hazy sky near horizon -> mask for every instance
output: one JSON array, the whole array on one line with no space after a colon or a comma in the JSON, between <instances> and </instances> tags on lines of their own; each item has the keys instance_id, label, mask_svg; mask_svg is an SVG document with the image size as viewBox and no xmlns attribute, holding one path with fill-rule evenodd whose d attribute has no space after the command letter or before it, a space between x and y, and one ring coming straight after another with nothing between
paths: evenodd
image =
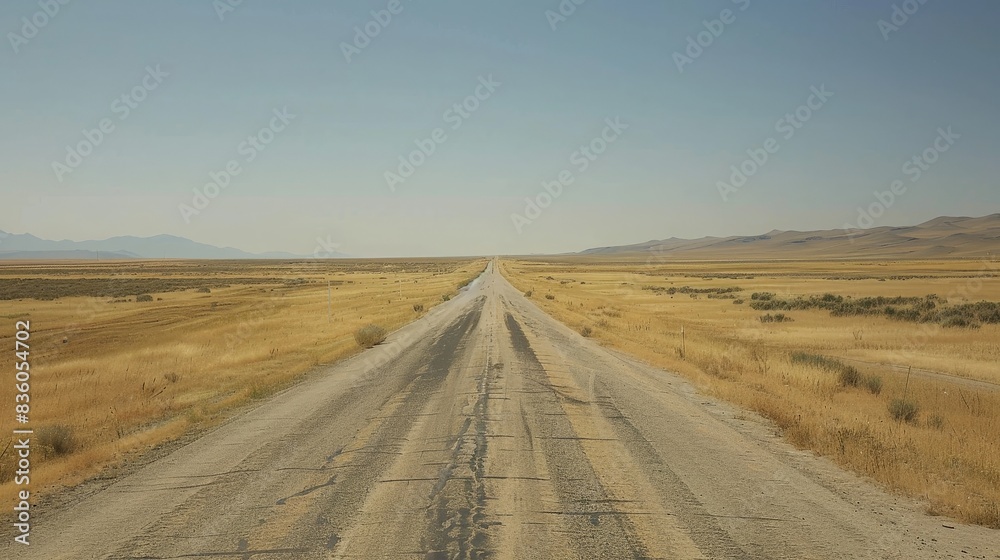
<instances>
[{"instance_id":1,"label":"hazy sky near horizon","mask_svg":"<svg viewBox=\"0 0 1000 560\"><path fill-rule=\"evenodd\" d=\"M232 0L174 2L13 0L0 4L3 126L0 142L0 229L54 239L85 239L167 233L245 250L313 253L319 238L357 256L418 256L563 252L663 238L763 233L772 229L824 229L855 225L909 225L941 215L982 215L1000 211L1000 107L1000 36L995 32L1000 3L988 0L699 1L515 0L496 2L449 0L296 1ZM573 178L538 216L526 210L525 197L546 202L545 184L560 177ZM222 179L227 166L239 170L206 206L193 194ZM736 191L718 185L732 182L732 165L753 171ZM906 191L883 203L872 193L890 190L897 179ZM399 158L419 162L402 181L385 174L406 175ZM859 208L875 209L870 221L859 215Z\"/></svg>"}]
</instances>

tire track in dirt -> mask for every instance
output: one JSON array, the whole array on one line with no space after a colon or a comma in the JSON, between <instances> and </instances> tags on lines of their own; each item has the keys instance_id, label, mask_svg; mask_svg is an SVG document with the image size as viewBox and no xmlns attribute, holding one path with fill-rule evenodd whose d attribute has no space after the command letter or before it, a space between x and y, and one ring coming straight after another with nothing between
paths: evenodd
<instances>
[{"instance_id":1,"label":"tire track in dirt","mask_svg":"<svg viewBox=\"0 0 1000 560\"><path fill-rule=\"evenodd\" d=\"M532 431L547 460L553 485L563 510L546 512L559 516L573 533L572 539L580 558L597 559L643 559L651 557L626 514L616 508L613 500L600 482L580 444L579 439L561 406L558 391L550 382L517 320L507 311L505 319L512 345L521 360L525 378L533 384L547 390L524 398L529 403L529 422L536 426Z\"/></svg>"},{"instance_id":2,"label":"tire track in dirt","mask_svg":"<svg viewBox=\"0 0 1000 560\"><path fill-rule=\"evenodd\" d=\"M329 404L330 413L312 416L281 445L267 447L244 460L236 470L236 477L198 492L139 537L126 544L115 558L155 558L159 555L198 557L240 553L254 555L266 550L284 550L298 558L322 557L319 552L335 547L373 485L396 460L412 426L412 418L420 413L447 377L452 358L477 322L483 305L480 301L426 344L430 351L401 356L377 369L370 381L354 386ZM326 459L321 463L300 462L299 455L313 456L328 443L326 436L331 421L351 420L346 410L361 412L354 435L347 442L322 452ZM351 404L369 402L373 394L382 395L373 415ZM261 495L260 488L290 487L266 502ZM206 538L177 538L177 535L202 536ZM296 527L312 527L309 531L291 530ZM388 374L397 369L406 372L402 375ZM426 361L412 364L412 356ZM386 385L379 391L373 388L379 383Z\"/></svg>"},{"instance_id":3,"label":"tire track in dirt","mask_svg":"<svg viewBox=\"0 0 1000 560\"><path fill-rule=\"evenodd\" d=\"M595 385L596 392L604 396L597 397L597 405L603 416L614 428L621 442L629 449L629 453L639 462L646 465L646 476L650 478L660 495L661 501L668 502L674 506L675 514L688 531L688 535L702 551L714 559L750 560L750 556L719 526L690 489L662 459L650 442L617 406L604 384L599 381Z\"/></svg>"}]
</instances>

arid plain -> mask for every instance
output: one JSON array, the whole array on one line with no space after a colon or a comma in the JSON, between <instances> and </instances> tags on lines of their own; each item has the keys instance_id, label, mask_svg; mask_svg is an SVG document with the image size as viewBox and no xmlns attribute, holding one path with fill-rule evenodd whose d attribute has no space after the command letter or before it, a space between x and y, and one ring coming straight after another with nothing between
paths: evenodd
<instances>
[{"instance_id":1,"label":"arid plain","mask_svg":"<svg viewBox=\"0 0 1000 560\"><path fill-rule=\"evenodd\" d=\"M32 405L36 543L25 558L120 557L258 556L262 558L400 557L531 557L600 558L667 556L691 558L858 557L934 558L952 553L991 559L1000 498L1000 374L996 371L1000 264L993 260L807 261L688 261L606 254L547 258L285 261L184 261L11 263L0 269L6 321L31 321ZM4 498L14 500L14 455L9 444L2 456Z\"/></svg>"},{"instance_id":2,"label":"arid plain","mask_svg":"<svg viewBox=\"0 0 1000 560\"><path fill-rule=\"evenodd\" d=\"M0 339L0 346L13 348L14 321L31 321L31 423L38 443L31 480L35 494L45 496L98 475L109 476L154 447L214 426L248 403L265 398L317 366L361 352L353 333L371 323L391 331L417 318L452 295L484 269L485 259L411 259L376 261L344 260L287 262L265 261L30 261L0 263L0 317L10 323ZM0 445L0 500L11 504L17 489L13 482L16 459L9 436ZM0 400L14 403L13 382L0 386ZM6 435L12 433L13 416L4 414L0 427Z\"/></svg>"},{"instance_id":3,"label":"arid plain","mask_svg":"<svg viewBox=\"0 0 1000 560\"><path fill-rule=\"evenodd\" d=\"M777 432L796 446L817 453L892 490L921 500L927 512L1000 529L1000 343L1000 261L991 259L858 261L806 260L743 262L689 261L621 255L505 260L500 270L542 309L583 335L668 370L681 373L704 392L770 418Z\"/></svg>"}]
</instances>

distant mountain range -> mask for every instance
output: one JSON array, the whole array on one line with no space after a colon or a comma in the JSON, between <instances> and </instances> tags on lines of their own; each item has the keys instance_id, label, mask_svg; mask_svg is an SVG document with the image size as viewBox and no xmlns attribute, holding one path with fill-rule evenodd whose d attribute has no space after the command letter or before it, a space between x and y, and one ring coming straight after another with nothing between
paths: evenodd
<instances>
[{"instance_id":1,"label":"distant mountain range","mask_svg":"<svg viewBox=\"0 0 1000 560\"><path fill-rule=\"evenodd\" d=\"M879 227L861 230L773 231L759 236L706 237L699 239L685 239L673 238L630 245L588 249L579 253L584 255L631 256L644 256L662 261L692 259L703 260L848 258L935 258L978 257L1000 252L1000 213L978 218L958 217L940 217L917 226L903 227Z\"/></svg>"},{"instance_id":2,"label":"distant mountain range","mask_svg":"<svg viewBox=\"0 0 1000 560\"><path fill-rule=\"evenodd\" d=\"M0 259L80 259L84 260L99 259L171 258L184 259L291 259L312 257L281 252L251 253L230 247L222 248L171 235L159 235L151 237L120 236L104 240L84 241L79 242L68 240L57 241L42 239L30 234L9 234L0 230ZM330 256L336 258L347 256L336 252Z\"/></svg>"},{"instance_id":3,"label":"distant mountain range","mask_svg":"<svg viewBox=\"0 0 1000 560\"><path fill-rule=\"evenodd\" d=\"M691 259L698 260L853 258L941 258L978 257L1000 252L1000 213L977 218L961 217L940 217L919 225L906 227L879 227L861 230L775 231L755 236L708 237L697 239L673 238L629 245L594 248L576 253L581 255L645 257L662 261ZM147 237L123 236L91 241L47 240L28 234L10 234L0 231L0 260L25 259L108 259L174 258L181 259L300 259L312 256L281 252L251 253L230 247L218 247L171 235ZM343 258L349 255L334 253L330 257Z\"/></svg>"}]
</instances>

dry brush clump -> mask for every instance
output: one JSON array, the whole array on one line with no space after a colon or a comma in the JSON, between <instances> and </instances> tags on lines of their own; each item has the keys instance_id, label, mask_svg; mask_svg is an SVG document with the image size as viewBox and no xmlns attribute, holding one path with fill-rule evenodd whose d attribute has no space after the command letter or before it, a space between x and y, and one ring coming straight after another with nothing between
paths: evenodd
<instances>
[{"instance_id":1,"label":"dry brush clump","mask_svg":"<svg viewBox=\"0 0 1000 560\"><path fill-rule=\"evenodd\" d=\"M373 324L369 324L359 329L354 333L354 337L358 345L364 348L371 348L383 342L386 338L388 333L383 327Z\"/></svg>"},{"instance_id":2,"label":"dry brush clump","mask_svg":"<svg viewBox=\"0 0 1000 560\"><path fill-rule=\"evenodd\" d=\"M859 370L852 366L843 365L838 372L838 379L840 384L845 387L859 387L863 381L863 376Z\"/></svg>"},{"instance_id":3,"label":"dry brush clump","mask_svg":"<svg viewBox=\"0 0 1000 560\"><path fill-rule=\"evenodd\" d=\"M714 296L730 295L744 291L740 287L700 288L695 288L688 286L684 286L680 288L651 285L644 285L641 289L647 291L651 291L658 294L663 293L670 295L678 294L707 294L710 298ZM714 298L717 299L729 299L727 298Z\"/></svg>"},{"instance_id":4,"label":"dry brush clump","mask_svg":"<svg viewBox=\"0 0 1000 560\"><path fill-rule=\"evenodd\" d=\"M919 412L919 407L914 401L901 398L894 398L889 402L888 409L892 418L898 421L904 421L908 423L914 423L917 419Z\"/></svg>"},{"instance_id":5,"label":"dry brush clump","mask_svg":"<svg viewBox=\"0 0 1000 560\"><path fill-rule=\"evenodd\" d=\"M865 375L858 368L846 364L836 359L821 355L813 354L799 351L791 353L790 357L792 364L801 364L835 373L839 385L846 388L856 388L863 387L876 396L881 393L883 385L882 377L875 375Z\"/></svg>"},{"instance_id":6,"label":"dry brush clump","mask_svg":"<svg viewBox=\"0 0 1000 560\"><path fill-rule=\"evenodd\" d=\"M876 375L869 375L864 378L863 383L870 393L877 395L881 394L882 389L883 385L883 381L881 377Z\"/></svg>"},{"instance_id":7,"label":"dry brush clump","mask_svg":"<svg viewBox=\"0 0 1000 560\"><path fill-rule=\"evenodd\" d=\"M757 310L797 310L820 309L829 311L832 316L880 316L899 321L926 323L935 323L945 327L960 328L979 328L983 324L1000 324L1000 303L988 301L955 305L951 305L945 300L933 294L923 297L901 296L892 297L874 296L855 298L842 296L829 293L819 296L797 297L778 300L773 293L753 293L751 307Z\"/></svg>"},{"instance_id":8,"label":"dry brush clump","mask_svg":"<svg viewBox=\"0 0 1000 560\"><path fill-rule=\"evenodd\" d=\"M61 424L42 427L36 434L36 438L44 455L51 457L58 457L70 454L76 449L76 441L73 430L68 426Z\"/></svg>"},{"instance_id":9,"label":"dry brush clump","mask_svg":"<svg viewBox=\"0 0 1000 560\"><path fill-rule=\"evenodd\" d=\"M0 300L31 299L49 301L67 297L85 296L92 297L106 297L120 299L141 294L174 292L196 289L222 288L234 285L275 284L281 280L261 277L195 278L188 279L172 278L126 277L101 277L99 278L0 278Z\"/></svg>"},{"instance_id":10,"label":"dry brush clump","mask_svg":"<svg viewBox=\"0 0 1000 560\"><path fill-rule=\"evenodd\" d=\"M791 322L794 320L792 318L782 313L778 313L773 315L769 313L758 318L761 323L780 323Z\"/></svg>"}]
</instances>

